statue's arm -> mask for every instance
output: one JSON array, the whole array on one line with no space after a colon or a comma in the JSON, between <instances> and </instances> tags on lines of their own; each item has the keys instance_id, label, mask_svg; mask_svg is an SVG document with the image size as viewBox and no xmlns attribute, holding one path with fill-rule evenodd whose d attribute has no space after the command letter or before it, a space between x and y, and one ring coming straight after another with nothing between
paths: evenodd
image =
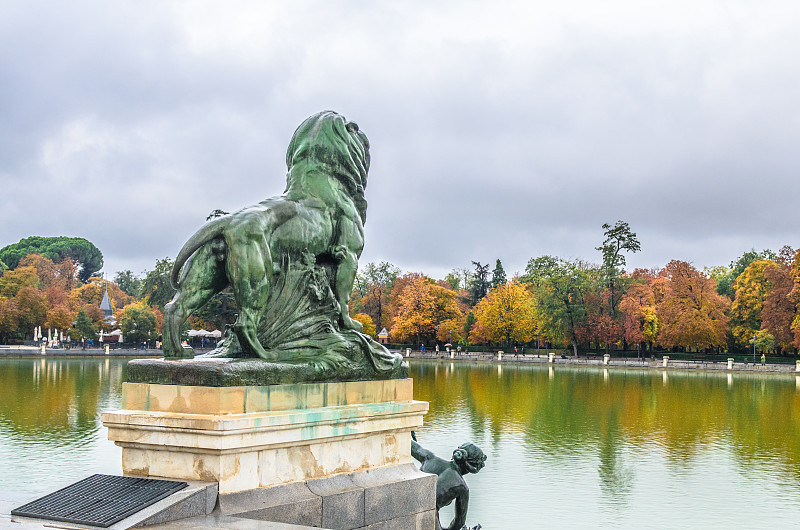
<instances>
[{"instance_id":1,"label":"statue's arm","mask_svg":"<svg viewBox=\"0 0 800 530\"><path fill-rule=\"evenodd\" d=\"M412 456L421 463L423 463L427 460L434 457L434 454L430 451L424 448L418 443L414 439L411 442L411 452Z\"/></svg>"},{"instance_id":2,"label":"statue's arm","mask_svg":"<svg viewBox=\"0 0 800 530\"><path fill-rule=\"evenodd\" d=\"M465 524L467 515L469 498L469 490L465 485L459 487L460 490L456 498L455 515L451 523L448 527L443 527L442 530L461 530Z\"/></svg>"}]
</instances>

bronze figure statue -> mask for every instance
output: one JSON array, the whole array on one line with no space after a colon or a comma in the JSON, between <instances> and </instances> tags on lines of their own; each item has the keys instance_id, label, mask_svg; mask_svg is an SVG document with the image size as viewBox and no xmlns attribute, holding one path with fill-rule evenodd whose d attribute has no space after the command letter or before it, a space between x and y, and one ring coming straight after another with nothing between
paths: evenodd
<instances>
[{"instance_id":1,"label":"bronze figure statue","mask_svg":"<svg viewBox=\"0 0 800 530\"><path fill-rule=\"evenodd\" d=\"M403 365L401 355L393 354L361 332L361 325L349 316L348 304L364 242L364 224L367 204L364 196L370 160L368 139L355 123L334 112L326 111L307 118L296 130L288 147L286 187L284 194L209 221L192 236L178 253L171 277L177 292L165 309L163 329L163 347L165 359L193 358L194 352L180 344L180 327L190 315L226 287L231 287L239 309L238 318L216 349L203 357L255 357L277 363L307 363L321 370L368 361L376 373L388 373Z\"/></svg>"},{"instance_id":2,"label":"bronze figure statue","mask_svg":"<svg viewBox=\"0 0 800 530\"><path fill-rule=\"evenodd\" d=\"M424 472L438 475L436 491L436 530L462 530L465 526L469 500L469 489L463 477L469 473L478 473L485 465L486 457L480 448L471 443L464 443L455 450L450 461L442 459L420 445L416 439L416 434L412 431L411 453L413 457L421 463L420 470ZM439 517L438 510L454 501L456 501L454 518L448 527L442 527ZM480 525L476 525L472 530L480 529Z\"/></svg>"}]
</instances>

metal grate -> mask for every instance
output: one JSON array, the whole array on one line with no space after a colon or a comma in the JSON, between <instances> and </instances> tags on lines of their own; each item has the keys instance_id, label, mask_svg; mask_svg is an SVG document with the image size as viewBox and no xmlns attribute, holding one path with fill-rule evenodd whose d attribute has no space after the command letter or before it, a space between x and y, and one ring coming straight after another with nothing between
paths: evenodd
<instances>
[{"instance_id":1,"label":"metal grate","mask_svg":"<svg viewBox=\"0 0 800 530\"><path fill-rule=\"evenodd\" d=\"M13 515L96 526L105 528L188 486L185 482L95 474L85 479L12 510Z\"/></svg>"}]
</instances>

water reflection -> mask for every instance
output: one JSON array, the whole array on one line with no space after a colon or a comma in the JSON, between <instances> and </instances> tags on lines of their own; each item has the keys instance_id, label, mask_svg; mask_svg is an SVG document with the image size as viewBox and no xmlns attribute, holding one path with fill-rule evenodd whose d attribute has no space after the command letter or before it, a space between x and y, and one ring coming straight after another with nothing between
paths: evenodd
<instances>
[{"instance_id":1,"label":"water reflection","mask_svg":"<svg viewBox=\"0 0 800 530\"><path fill-rule=\"evenodd\" d=\"M473 440L488 454L487 468L467 479L474 493L470 501L470 524L483 523L485 528L576 527L672 528L679 527L787 527L798 519L800 507L800 377L648 370L595 369L566 367L424 362L412 360L415 398L430 402L430 410L418 434L422 443L440 456L448 456L462 441ZM120 473L120 450L107 440L98 415L119 406L125 359L25 359L0 361L0 490L42 493L92 473Z\"/></svg>"},{"instance_id":2,"label":"water reflection","mask_svg":"<svg viewBox=\"0 0 800 530\"><path fill-rule=\"evenodd\" d=\"M119 455L112 443L104 440L105 435L99 419L100 412L120 407L120 387L126 360L116 359L5 359L0 362L0 460L3 470L0 474L0 490L37 493L88 474L90 470L113 472L121 465L112 460Z\"/></svg>"},{"instance_id":3,"label":"water reflection","mask_svg":"<svg viewBox=\"0 0 800 530\"><path fill-rule=\"evenodd\" d=\"M748 489L790 487L792 497L800 493L800 395L795 377L695 372L505 365L500 372L495 364L457 364L454 370L438 371L435 363L412 362L416 398L432 403L420 436L441 437L451 445L458 436L475 439L491 455L486 470L470 481L487 482L489 489L546 487L559 489L566 496L571 488L588 491L599 519L637 513L636 498L653 489L650 502L691 506L690 494L702 500L710 490L719 489L718 479ZM800 512L798 501L795 497L789 509L784 504L777 510ZM740 506L732 500L730 513L717 516L735 518ZM690 489L664 494L677 482ZM521 456L514 446L516 437L523 450ZM770 502L766 501L755 513L763 512ZM697 491L690 491L695 481L701 481ZM707 467L721 468L709 475ZM644 526L654 526L649 517ZM594 478L586 474L594 468ZM459 416L468 421L461 425Z\"/></svg>"}]
</instances>

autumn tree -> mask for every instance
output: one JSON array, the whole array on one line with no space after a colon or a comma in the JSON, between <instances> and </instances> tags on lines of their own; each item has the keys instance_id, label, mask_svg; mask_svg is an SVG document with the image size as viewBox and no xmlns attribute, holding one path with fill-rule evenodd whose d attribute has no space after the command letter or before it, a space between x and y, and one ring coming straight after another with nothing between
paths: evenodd
<instances>
[{"instance_id":1,"label":"autumn tree","mask_svg":"<svg viewBox=\"0 0 800 530\"><path fill-rule=\"evenodd\" d=\"M17 326L18 314L16 304L16 300L12 297L11 299L0 296L0 341L6 343L11 335L17 331Z\"/></svg>"},{"instance_id":2,"label":"autumn tree","mask_svg":"<svg viewBox=\"0 0 800 530\"><path fill-rule=\"evenodd\" d=\"M122 309L119 319L123 338L128 342L139 343L147 340L156 333L156 316L148 305L144 302L130 303Z\"/></svg>"},{"instance_id":3,"label":"autumn tree","mask_svg":"<svg viewBox=\"0 0 800 530\"><path fill-rule=\"evenodd\" d=\"M735 297L731 306L730 317L731 330L734 338L739 346L746 348L757 331L761 329L762 319L762 308L768 292L772 289L772 284L767 278L765 271L770 265L777 265L774 261L764 260L756 260L749 264L735 280L733 286L735 293Z\"/></svg>"},{"instance_id":4,"label":"autumn tree","mask_svg":"<svg viewBox=\"0 0 800 530\"><path fill-rule=\"evenodd\" d=\"M396 280L400 273L400 269L392 264L384 261L377 264L372 262L367 264L357 276L355 284L355 289L360 296L356 309L369 315L373 322L375 327L387 327L390 321L387 309L392 289Z\"/></svg>"},{"instance_id":5,"label":"autumn tree","mask_svg":"<svg viewBox=\"0 0 800 530\"><path fill-rule=\"evenodd\" d=\"M25 334L37 326L44 325L47 315L48 306L45 293L33 286L26 286L19 290L15 298L17 313L17 330Z\"/></svg>"},{"instance_id":6,"label":"autumn tree","mask_svg":"<svg viewBox=\"0 0 800 530\"><path fill-rule=\"evenodd\" d=\"M361 323L363 328L362 333L369 336L375 336L377 332L376 327L371 317L364 313L358 313L353 316L353 319Z\"/></svg>"},{"instance_id":7,"label":"autumn tree","mask_svg":"<svg viewBox=\"0 0 800 530\"><path fill-rule=\"evenodd\" d=\"M792 302L789 296L795 286L791 273L791 261L784 260L768 265L764 270L764 276L772 287L765 296L761 313L761 329L767 331L773 336L777 346L782 352L794 348L793 343L794 338L791 327L798 313L796 304Z\"/></svg>"},{"instance_id":8,"label":"autumn tree","mask_svg":"<svg viewBox=\"0 0 800 530\"><path fill-rule=\"evenodd\" d=\"M0 297L11 298L15 297L20 290L26 287L33 287L38 288L40 280L34 267L24 266L13 270L7 271L0 279Z\"/></svg>"},{"instance_id":9,"label":"autumn tree","mask_svg":"<svg viewBox=\"0 0 800 530\"><path fill-rule=\"evenodd\" d=\"M87 283L72 291L74 295L86 305L99 306L102 301L105 292L108 291L111 304L113 309L120 309L129 304L134 302L134 298L120 289L118 285L102 278L92 277Z\"/></svg>"},{"instance_id":10,"label":"autumn tree","mask_svg":"<svg viewBox=\"0 0 800 530\"><path fill-rule=\"evenodd\" d=\"M552 340L564 341L572 345L574 355L577 355L579 327L586 321L586 294L596 288L599 272L581 261L568 261L550 256L543 256L529 261L525 274L520 280L530 284L536 304L537 317L543 334Z\"/></svg>"},{"instance_id":11,"label":"autumn tree","mask_svg":"<svg viewBox=\"0 0 800 530\"><path fill-rule=\"evenodd\" d=\"M421 275L416 275L409 278L408 282L401 282L402 289L394 288L397 292L395 300L397 304L397 312L394 317L391 334L399 340L404 341L415 338L417 342L433 340L436 336L438 327L443 321L460 318L460 313L455 300L455 292L435 284L432 280Z\"/></svg>"},{"instance_id":12,"label":"autumn tree","mask_svg":"<svg viewBox=\"0 0 800 530\"><path fill-rule=\"evenodd\" d=\"M793 282L793 287L788 296L789 301L796 306L795 307L796 315L792 323L791 328L794 335L794 340L793 344L796 348L800 348L800 249L798 249L795 254L793 263L790 270L790 274Z\"/></svg>"},{"instance_id":13,"label":"autumn tree","mask_svg":"<svg viewBox=\"0 0 800 530\"><path fill-rule=\"evenodd\" d=\"M726 314L730 304L729 300L717 292L715 282L701 273L690 264L682 261L672 260L662 271L662 279L668 280L660 284L665 287L662 300L657 305L656 310L660 323L657 339L657 343L668 348L679 346L698 349L723 346L726 341L726 331L729 320Z\"/></svg>"},{"instance_id":14,"label":"autumn tree","mask_svg":"<svg viewBox=\"0 0 800 530\"><path fill-rule=\"evenodd\" d=\"M622 314L622 324L625 341L637 345L637 351L641 352L642 343L652 344L656 337L659 329L656 311L655 295L652 287L643 279L631 284L620 302L619 308Z\"/></svg>"},{"instance_id":15,"label":"autumn tree","mask_svg":"<svg viewBox=\"0 0 800 530\"><path fill-rule=\"evenodd\" d=\"M473 310L478 322L486 326L487 336L493 342L505 343L509 342L524 343L531 341L537 328L534 303L532 293L517 281L509 284L501 284L494 288L475 306Z\"/></svg>"},{"instance_id":16,"label":"autumn tree","mask_svg":"<svg viewBox=\"0 0 800 530\"><path fill-rule=\"evenodd\" d=\"M758 252L752 249L745 252L736 260L731 262L729 267L714 267L709 270L713 279L717 282L717 292L733 300L735 296L735 290L734 283L741 273L752 263L759 260L775 260L777 256L770 250L768 249Z\"/></svg>"},{"instance_id":17,"label":"autumn tree","mask_svg":"<svg viewBox=\"0 0 800 530\"><path fill-rule=\"evenodd\" d=\"M438 323L436 334L436 339L441 342L457 343L464 341L463 326L464 328L465 318L463 313L459 313L457 317L446 319Z\"/></svg>"},{"instance_id":18,"label":"autumn tree","mask_svg":"<svg viewBox=\"0 0 800 530\"><path fill-rule=\"evenodd\" d=\"M579 342L586 343L597 342L598 347L604 347L609 353L612 345L624 339L622 325L618 318L613 317L609 308L611 296L611 290L604 287L601 279L595 288L588 289L584 294L585 319L576 329ZM599 270L598 274L603 275Z\"/></svg>"},{"instance_id":19,"label":"autumn tree","mask_svg":"<svg viewBox=\"0 0 800 530\"><path fill-rule=\"evenodd\" d=\"M34 268L39 279L39 287L43 288L56 287L63 291L70 291L78 282L78 268L73 260L68 257L57 263L40 254L30 254L20 260L17 268L26 267L30 267Z\"/></svg>"}]
</instances>

